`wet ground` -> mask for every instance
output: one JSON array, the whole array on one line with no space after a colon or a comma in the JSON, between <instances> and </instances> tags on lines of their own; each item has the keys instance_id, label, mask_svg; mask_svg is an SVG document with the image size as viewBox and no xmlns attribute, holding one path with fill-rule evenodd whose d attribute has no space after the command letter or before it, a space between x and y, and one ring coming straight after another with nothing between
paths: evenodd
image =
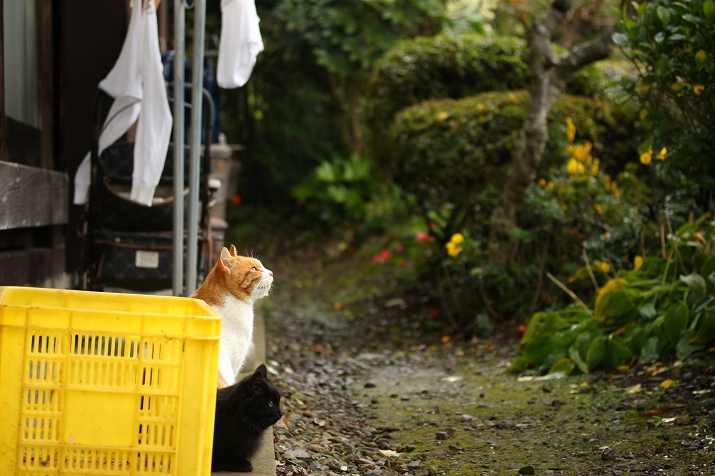
<instances>
[{"instance_id":1,"label":"wet ground","mask_svg":"<svg viewBox=\"0 0 715 476\"><path fill-rule=\"evenodd\" d=\"M405 296L368 276L352 280L346 278L350 265L335 259L328 265L314 259L303 261L275 260L270 264L277 278L273 297L265 303L267 353L273 380L283 394L282 407L291 416L275 428L275 444L279 475L466 475L495 474L618 475L622 474L715 475L713 420L715 413L715 353L708 351L686 362L636 364L628 370L547 380L534 375L516 376L507 370L514 355L514 328L497 326L497 333L490 339L443 341L441 333L425 332L423 322L412 313L422 299L414 287Z\"/></svg>"}]
</instances>

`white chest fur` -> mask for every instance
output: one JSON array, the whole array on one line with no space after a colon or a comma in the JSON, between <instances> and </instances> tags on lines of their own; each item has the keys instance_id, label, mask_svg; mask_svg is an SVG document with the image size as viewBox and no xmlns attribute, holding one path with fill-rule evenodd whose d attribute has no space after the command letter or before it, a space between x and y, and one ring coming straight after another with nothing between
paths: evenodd
<instances>
[{"instance_id":1,"label":"white chest fur","mask_svg":"<svg viewBox=\"0 0 715 476\"><path fill-rule=\"evenodd\" d=\"M232 384L240 371L251 346L253 329L254 315L253 304L228 295L223 305L214 307L216 311L223 316L221 331L219 358L219 372Z\"/></svg>"}]
</instances>

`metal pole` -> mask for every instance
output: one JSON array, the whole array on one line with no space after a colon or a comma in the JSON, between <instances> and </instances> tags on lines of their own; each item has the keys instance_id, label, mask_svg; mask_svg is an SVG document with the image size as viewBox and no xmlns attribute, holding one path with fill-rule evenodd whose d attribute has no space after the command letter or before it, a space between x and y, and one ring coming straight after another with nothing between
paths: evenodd
<instances>
[{"instance_id":1,"label":"metal pole","mask_svg":"<svg viewBox=\"0 0 715 476\"><path fill-rule=\"evenodd\" d=\"M184 165L185 161L184 150L184 98L185 92L184 87L185 27L184 0L174 0L174 43L175 47L174 66L174 116L173 129L174 149L173 153L174 167L174 192L173 241L173 296L183 296L184 246Z\"/></svg>"},{"instance_id":2,"label":"metal pole","mask_svg":"<svg viewBox=\"0 0 715 476\"><path fill-rule=\"evenodd\" d=\"M203 73L205 22L205 8L206 0L195 0L195 13L192 68L192 85L191 118L189 145L191 154L189 176L189 197L187 261L186 266L186 294L191 295L197 287L198 243L199 207L199 181L201 146Z\"/></svg>"}]
</instances>

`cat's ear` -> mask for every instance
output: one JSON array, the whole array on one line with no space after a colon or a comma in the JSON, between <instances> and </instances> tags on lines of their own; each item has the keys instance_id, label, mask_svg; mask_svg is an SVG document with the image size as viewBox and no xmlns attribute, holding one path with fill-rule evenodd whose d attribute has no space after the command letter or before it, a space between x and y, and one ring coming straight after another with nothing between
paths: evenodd
<instances>
[{"instance_id":1,"label":"cat's ear","mask_svg":"<svg viewBox=\"0 0 715 476\"><path fill-rule=\"evenodd\" d=\"M217 267L222 270L231 275L230 269L231 257L227 248L223 246L217 265Z\"/></svg>"},{"instance_id":2,"label":"cat's ear","mask_svg":"<svg viewBox=\"0 0 715 476\"><path fill-rule=\"evenodd\" d=\"M267 375L267 368L265 364L262 364L255 370L254 375L259 375L265 380L267 380L268 376Z\"/></svg>"},{"instance_id":3,"label":"cat's ear","mask_svg":"<svg viewBox=\"0 0 715 476\"><path fill-rule=\"evenodd\" d=\"M229 250L230 255L235 257L237 254L236 247L232 244Z\"/></svg>"}]
</instances>

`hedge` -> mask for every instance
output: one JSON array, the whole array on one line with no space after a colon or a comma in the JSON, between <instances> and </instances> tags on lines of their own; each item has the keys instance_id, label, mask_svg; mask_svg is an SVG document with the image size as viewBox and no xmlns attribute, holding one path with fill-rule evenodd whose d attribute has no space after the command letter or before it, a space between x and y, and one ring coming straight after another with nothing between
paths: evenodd
<instances>
[{"instance_id":1,"label":"hedge","mask_svg":"<svg viewBox=\"0 0 715 476\"><path fill-rule=\"evenodd\" d=\"M528 107L529 96L526 91L490 92L459 100L447 99L423 102L404 110L396 116L388 135L390 142L395 146L390 150L395 166L395 180L405 191L414 195L425 210L443 210L446 204L462 226L476 221L477 228L487 225L488 218L501 191ZM609 102L562 94L549 115L550 136L543 168L558 159L547 154L559 148L554 144L555 128L564 128L566 117L571 117L578 125L577 140L590 140L594 145L594 155L600 158L603 164L613 163L622 153L635 158L638 139L632 127L635 113L624 107L617 107ZM603 141L607 141L608 147L603 147ZM455 230L442 230L449 234Z\"/></svg>"},{"instance_id":2,"label":"hedge","mask_svg":"<svg viewBox=\"0 0 715 476\"><path fill-rule=\"evenodd\" d=\"M386 143L386 125L391 123L395 114L401 110L425 100L449 98L456 99L470 96L483 92L527 89L529 82L529 52L524 41L515 37L486 36L472 34L453 37L442 35L404 40L388 52L378 61L368 89L366 108L366 122L369 130L371 148L376 157L383 160ZM567 86L566 92L577 95L594 96L603 90L605 77L595 65L579 71Z\"/></svg>"}]
</instances>

